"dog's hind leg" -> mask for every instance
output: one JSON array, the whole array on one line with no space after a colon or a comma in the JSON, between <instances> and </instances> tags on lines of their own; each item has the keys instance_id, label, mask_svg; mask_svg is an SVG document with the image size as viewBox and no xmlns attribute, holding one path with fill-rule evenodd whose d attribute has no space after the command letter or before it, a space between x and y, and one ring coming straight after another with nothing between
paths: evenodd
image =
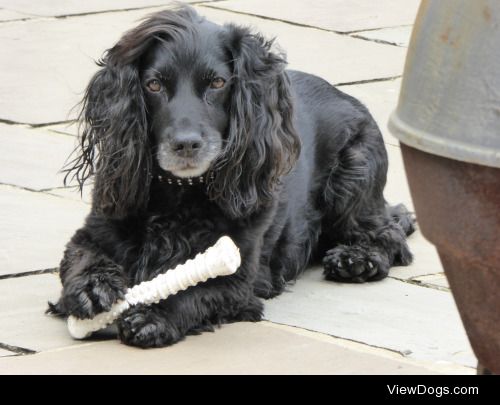
<instances>
[{"instance_id":1,"label":"dog's hind leg","mask_svg":"<svg viewBox=\"0 0 500 405\"><path fill-rule=\"evenodd\" d=\"M387 276L391 265L409 265L413 259L406 242L406 236L414 231L414 219L404 206L389 207L385 201L383 195L388 164L387 155L380 132L374 123L369 123L340 152L333 163L331 170L318 197L318 202L323 208L324 214L319 246L323 259L324 272L326 279L347 282L361 282L381 279Z\"/></svg>"}]
</instances>

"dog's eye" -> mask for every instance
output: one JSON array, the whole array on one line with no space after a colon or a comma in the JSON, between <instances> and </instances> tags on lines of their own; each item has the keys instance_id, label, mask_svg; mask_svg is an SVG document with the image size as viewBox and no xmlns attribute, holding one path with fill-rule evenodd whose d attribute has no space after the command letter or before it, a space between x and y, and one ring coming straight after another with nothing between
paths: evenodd
<instances>
[{"instance_id":1,"label":"dog's eye","mask_svg":"<svg viewBox=\"0 0 500 405\"><path fill-rule=\"evenodd\" d=\"M220 77L217 77L213 79L210 84L210 87L214 89L218 89L222 88L225 84L225 80L224 79Z\"/></svg>"},{"instance_id":2,"label":"dog's eye","mask_svg":"<svg viewBox=\"0 0 500 405\"><path fill-rule=\"evenodd\" d=\"M158 92L160 91L162 87L160 82L157 80L155 79L148 81L146 85L148 89L152 92Z\"/></svg>"}]
</instances>

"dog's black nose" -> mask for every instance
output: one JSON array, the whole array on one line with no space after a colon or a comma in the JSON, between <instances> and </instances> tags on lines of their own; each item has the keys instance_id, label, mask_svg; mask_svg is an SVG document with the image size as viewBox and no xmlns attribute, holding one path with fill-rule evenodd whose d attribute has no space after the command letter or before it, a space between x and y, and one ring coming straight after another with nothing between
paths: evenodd
<instances>
[{"instance_id":1,"label":"dog's black nose","mask_svg":"<svg viewBox=\"0 0 500 405\"><path fill-rule=\"evenodd\" d=\"M197 154L204 144L200 133L193 132L185 133L175 136L171 143L172 150L177 154L184 157L191 157Z\"/></svg>"}]
</instances>

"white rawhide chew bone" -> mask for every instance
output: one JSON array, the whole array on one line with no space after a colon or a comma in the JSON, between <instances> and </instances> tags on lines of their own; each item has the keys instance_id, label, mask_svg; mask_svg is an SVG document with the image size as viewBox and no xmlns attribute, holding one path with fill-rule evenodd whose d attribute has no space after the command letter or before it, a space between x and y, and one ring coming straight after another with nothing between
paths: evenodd
<instances>
[{"instance_id":1,"label":"white rawhide chew bone","mask_svg":"<svg viewBox=\"0 0 500 405\"><path fill-rule=\"evenodd\" d=\"M124 300L116 302L108 312L100 313L92 319L80 319L70 316L67 323L69 332L74 339L81 339L90 336L92 332L99 330L114 322L121 314L131 306L138 304L144 304L148 305L159 302L167 297L196 284L216 277L235 273L241 262L239 251L233 241L228 236L223 236L211 247L204 252L199 254L194 258L160 275L149 281L143 282L127 290Z\"/></svg>"}]
</instances>

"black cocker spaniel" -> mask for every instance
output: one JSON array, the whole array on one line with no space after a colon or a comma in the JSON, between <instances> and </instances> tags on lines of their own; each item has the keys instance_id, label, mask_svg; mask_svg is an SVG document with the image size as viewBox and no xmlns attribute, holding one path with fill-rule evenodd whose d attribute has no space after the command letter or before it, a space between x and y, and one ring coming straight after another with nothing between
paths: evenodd
<instances>
[{"instance_id":1,"label":"black cocker spaniel","mask_svg":"<svg viewBox=\"0 0 500 405\"><path fill-rule=\"evenodd\" d=\"M167 346L190 334L213 329L213 325L238 321L260 321L263 308L260 298L269 298L281 293L287 282L296 279L311 262L322 261L326 279L344 282L360 282L383 279L392 265L407 265L413 259L404 239L415 229L412 215L401 205L390 207L383 198L388 162L382 136L371 115L361 103L311 74L287 70L284 56L272 50L272 42L246 28L230 25L219 26L204 19L186 5L152 14L107 51L87 89L82 106L80 147L68 170L82 184L91 177L94 181L92 207L84 226L76 232L68 244L59 268L64 290L58 302L49 306L52 313L88 318L107 309L124 294L127 287L148 280L205 250L223 235L229 235L241 250L242 264L236 274L207 281L151 306L136 306L128 310L117 323L122 342L142 347Z\"/></svg>"}]
</instances>

